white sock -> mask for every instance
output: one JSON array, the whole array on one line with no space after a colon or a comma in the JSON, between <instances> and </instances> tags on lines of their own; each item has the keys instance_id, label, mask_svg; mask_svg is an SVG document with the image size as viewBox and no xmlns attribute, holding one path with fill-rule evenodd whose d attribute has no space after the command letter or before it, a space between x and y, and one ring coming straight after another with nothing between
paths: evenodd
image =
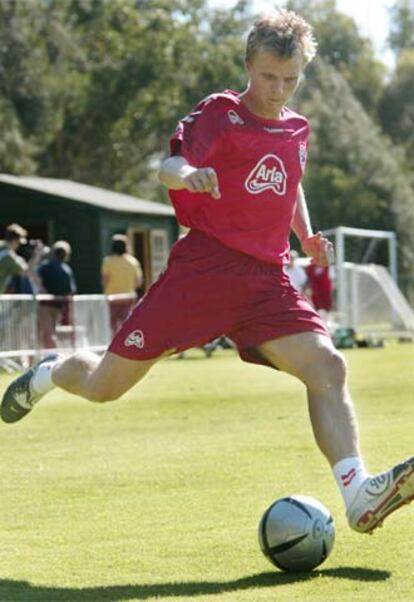
<instances>
[{"instance_id":1,"label":"white sock","mask_svg":"<svg viewBox=\"0 0 414 602\"><path fill-rule=\"evenodd\" d=\"M31 386L34 392L38 394L44 394L48 392L53 389L56 385L52 382L52 372L53 368L59 360L56 359L42 364L36 369L35 373L31 382Z\"/></svg>"},{"instance_id":2,"label":"white sock","mask_svg":"<svg viewBox=\"0 0 414 602\"><path fill-rule=\"evenodd\" d=\"M351 505L357 492L364 481L370 476L366 469L362 460L359 456L345 458L336 463L333 469L334 476L341 492L345 504L346 510Z\"/></svg>"}]
</instances>

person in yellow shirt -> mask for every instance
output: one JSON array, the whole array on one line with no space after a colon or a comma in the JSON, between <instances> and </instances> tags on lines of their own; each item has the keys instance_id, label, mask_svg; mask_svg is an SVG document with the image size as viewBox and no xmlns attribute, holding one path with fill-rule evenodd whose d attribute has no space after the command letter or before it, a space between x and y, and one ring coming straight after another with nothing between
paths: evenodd
<instances>
[{"instance_id":1,"label":"person in yellow shirt","mask_svg":"<svg viewBox=\"0 0 414 602\"><path fill-rule=\"evenodd\" d=\"M142 285L143 281L143 274L141 266L138 260L128 252L128 240L125 235L117 234L112 237L112 243L111 254L103 258L101 271L103 290L106 295L128 295L130 297L114 299L110 299L110 311L111 327L114 334L116 332L127 316L130 310L136 301L137 291Z\"/></svg>"}]
</instances>

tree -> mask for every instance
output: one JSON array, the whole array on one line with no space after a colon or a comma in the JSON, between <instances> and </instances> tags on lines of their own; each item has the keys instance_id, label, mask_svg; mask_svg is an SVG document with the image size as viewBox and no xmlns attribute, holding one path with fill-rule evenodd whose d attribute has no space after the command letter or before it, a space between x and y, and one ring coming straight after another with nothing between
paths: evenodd
<instances>
[{"instance_id":1,"label":"tree","mask_svg":"<svg viewBox=\"0 0 414 602\"><path fill-rule=\"evenodd\" d=\"M2 41L0 48L0 166L3 171L16 172L23 170L30 173L35 170L35 163L32 158L34 150L33 134L37 131L42 120L42 102L41 95L36 91L35 78L36 69L30 51L30 41L34 41L31 35L29 24L29 18L30 8L19 7L16 2L10 1L0 4L0 37ZM29 104L33 106L33 111L29 111ZM32 74L32 66L35 70Z\"/></svg>"},{"instance_id":2,"label":"tree","mask_svg":"<svg viewBox=\"0 0 414 602\"><path fill-rule=\"evenodd\" d=\"M36 167L35 162L31 159L34 152L33 146L28 142L23 137L18 117L14 107L10 100L4 96L0 96L0 171L8 173L24 173L29 174L35 172Z\"/></svg>"},{"instance_id":3,"label":"tree","mask_svg":"<svg viewBox=\"0 0 414 602\"><path fill-rule=\"evenodd\" d=\"M39 2L21 2L17 0L6 0L0 3L0 35L2 42L0 46L0 101L2 109L0 113L0 160L1 170L13 173L34 173L38 168L38 155L54 136L59 123L59 105L57 101L68 82L65 76L66 62L65 47L72 45L65 24L63 5L51 0L39 0Z\"/></svg>"},{"instance_id":4,"label":"tree","mask_svg":"<svg viewBox=\"0 0 414 602\"><path fill-rule=\"evenodd\" d=\"M395 144L400 145L404 150L403 163L414 187L414 177L412 173L414 162L413 154L414 146L414 135L413 131L414 119L413 99L414 95L414 4L411 0L398 0L390 10L390 32L388 40L389 46L395 51L397 58L396 67L389 82L384 90L379 106L379 117L384 131L388 134Z\"/></svg>"},{"instance_id":5,"label":"tree","mask_svg":"<svg viewBox=\"0 0 414 602\"><path fill-rule=\"evenodd\" d=\"M406 152L406 161L410 170L414 167L414 105L413 101L414 97L414 49L401 51L394 74L385 91L380 106L379 113L383 129L396 144L403 146Z\"/></svg>"},{"instance_id":6,"label":"tree","mask_svg":"<svg viewBox=\"0 0 414 602\"><path fill-rule=\"evenodd\" d=\"M87 2L74 1L68 6L66 19L72 24L72 35L81 51L81 59L70 58L78 67L85 86L80 86L76 101L67 102L63 110L64 118L59 132L42 157L42 171L46 174L54 174L150 197L158 194L154 174L155 168L179 117L189 111L196 101L212 90L230 85L240 86L243 72L241 62L243 45L241 35L244 25L240 16L243 9L242 5L231 11L208 11L203 0L178 0L172 2L148 0L132 3L125 0L115 0L110 3L94 0Z\"/></svg>"},{"instance_id":7,"label":"tree","mask_svg":"<svg viewBox=\"0 0 414 602\"><path fill-rule=\"evenodd\" d=\"M390 9L390 32L388 42L390 46L397 54L402 50L414 48L414 3L410 0L398 0Z\"/></svg>"}]
</instances>

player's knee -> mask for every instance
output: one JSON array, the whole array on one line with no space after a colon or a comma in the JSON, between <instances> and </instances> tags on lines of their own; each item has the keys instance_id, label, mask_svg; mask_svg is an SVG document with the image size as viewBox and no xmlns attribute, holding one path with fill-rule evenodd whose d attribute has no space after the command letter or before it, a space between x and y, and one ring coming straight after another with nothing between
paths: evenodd
<instances>
[{"instance_id":1,"label":"player's knee","mask_svg":"<svg viewBox=\"0 0 414 602\"><path fill-rule=\"evenodd\" d=\"M347 372L347 367L343 355L336 350L327 348L319 356L318 361L318 365L313 367L309 374L308 380L307 384L312 388L341 388L345 385Z\"/></svg>"},{"instance_id":2,"label":"player's knee","mask_svg":"<svg viewBox=\"0 0 414 602\"><path fill-rule=\"evenodd\" d=\"M347 368L345 360L342 354L335 350L328 355L326 369L329 380L341 386L345 383L346 379L347 372Z\"/></svg>"}]
</instances>

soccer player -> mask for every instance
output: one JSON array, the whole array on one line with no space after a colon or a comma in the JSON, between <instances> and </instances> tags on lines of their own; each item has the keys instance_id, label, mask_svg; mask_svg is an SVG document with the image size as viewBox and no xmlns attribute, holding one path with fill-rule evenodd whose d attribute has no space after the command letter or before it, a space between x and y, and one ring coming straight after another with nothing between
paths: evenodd
<instances>
[{"instance_id":1,"label":"soccer player","mask_svg":"<svg viewBox=\"0 0 414 602\"><path fill-rule=\"evenodd\" d=\"M7 423L19 420L54 386L97 402L116 399L138 382L161 357L205 343L225 333L235 343L243 359L277 368L297 377L306 385L311 423L317 443L330 464L344 500L350 527L359 532L372 532L389 514L414 498L414 457L378 475L370 475L366 470L360 452L356 417L346 383L346 365L343 357L335 348L323 322L307 301L291 284L283 268L289 257L289 234L292 229L298 238L303 252L319 265L328 265L333 246L319 233L313 233L304 194L300 183L305 167L309 125L305 118L289 109L286 104L297 88L305 67L315 55L316 46L310 25L293 12L283 10L259 19L249 33L246 51L247 87L241 94L230 90L208 96L186 117L180 121L171 141L171 155L162 165L159 178L167 186L179 221L191 231L173 247L166 270L133 311L116 335L102 359L91 353L76 353L67 359L47 358L10 384L2 399L1 416Z\"/></svg>"}]
</instances>

